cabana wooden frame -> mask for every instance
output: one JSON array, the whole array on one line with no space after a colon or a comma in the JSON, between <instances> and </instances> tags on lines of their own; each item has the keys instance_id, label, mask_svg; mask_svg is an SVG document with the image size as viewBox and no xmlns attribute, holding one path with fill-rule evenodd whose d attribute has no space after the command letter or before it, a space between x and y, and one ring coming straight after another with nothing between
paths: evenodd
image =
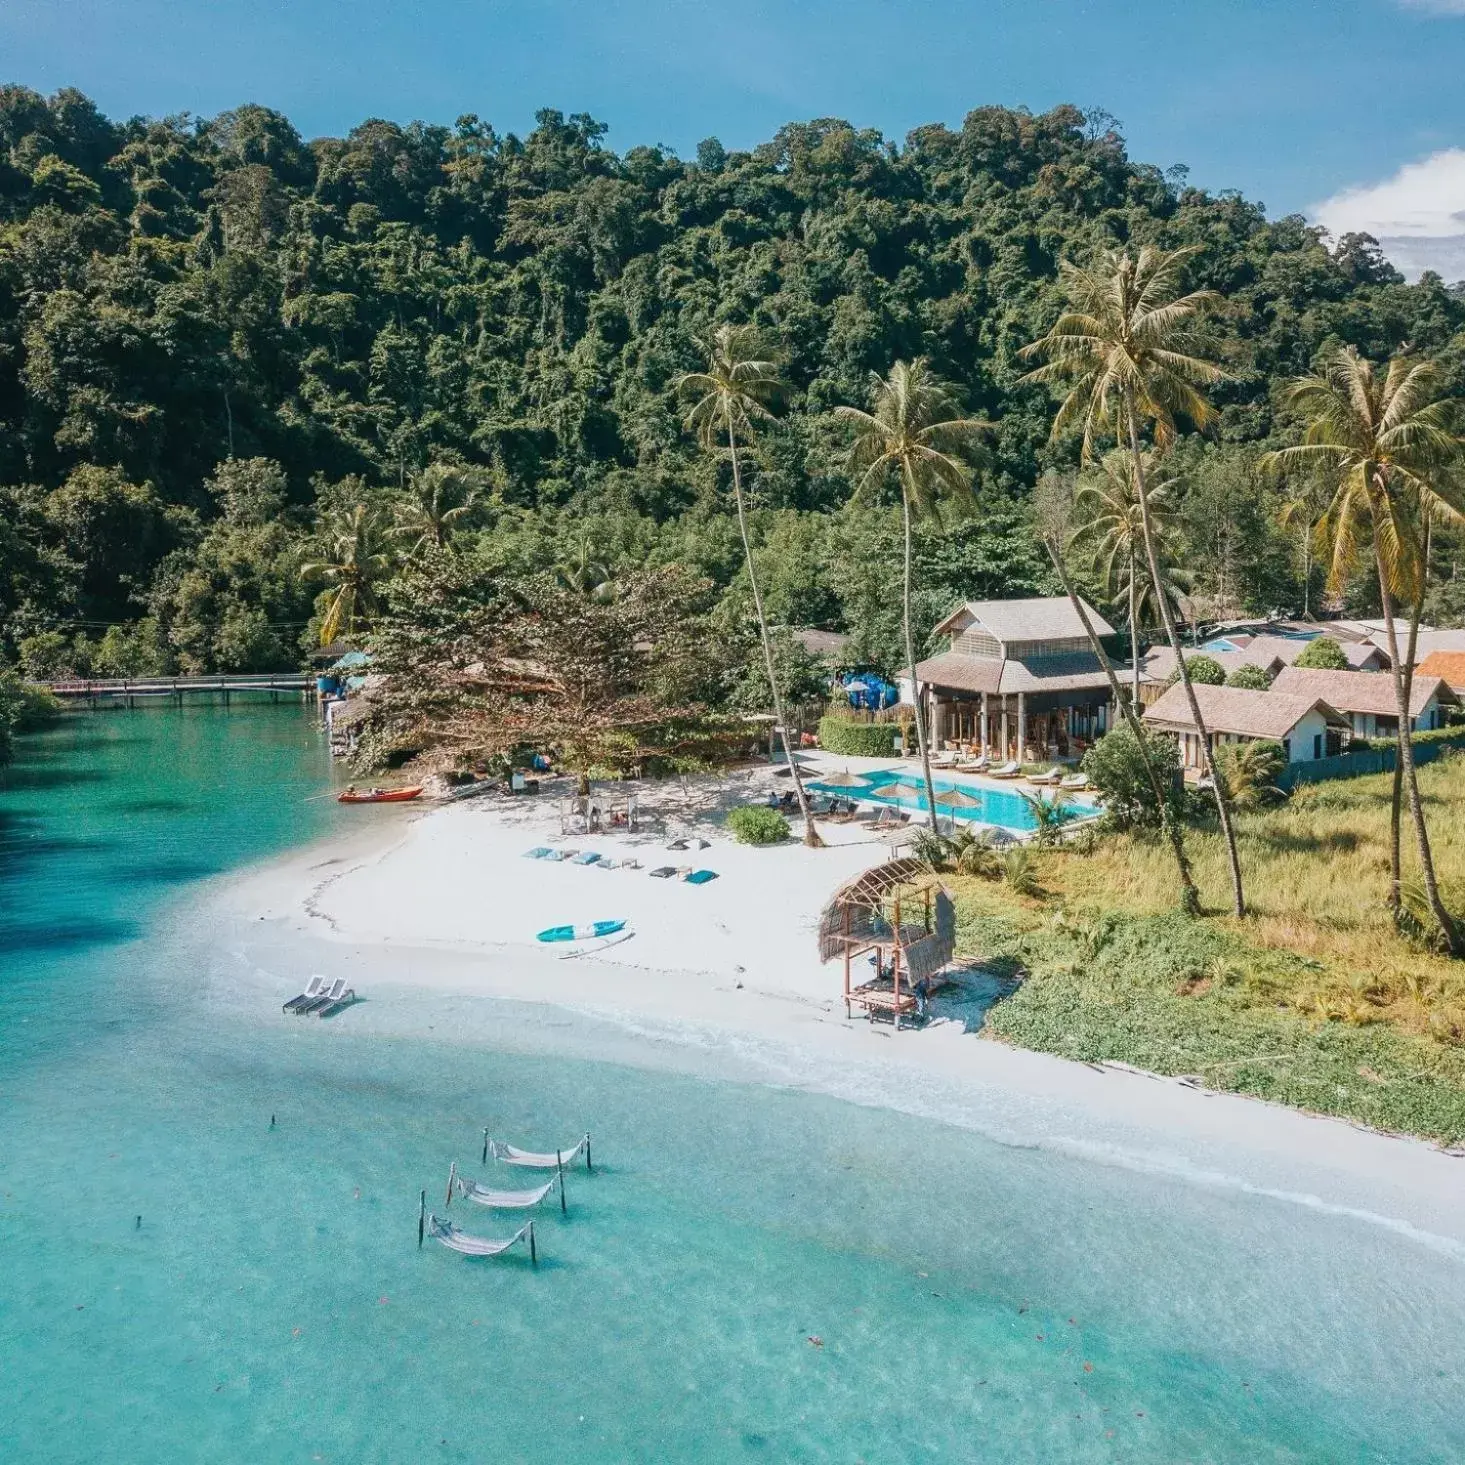
<instances>
[{"instance_id":1,"label":"cabana wooden frame","mask_svg":"<svg viewBox=\"0 0 1465 1465\"><path fill-rule=\"evenodd\" d=\"M848 1018L857 1004L870 1016L888 1013L898 1030L901 1016L916 1009L915 984L933 979L954 958L955 910L951 896L920 860L895 859L868 871L838 889L822 912L819 940L821 962L843 957L843 994ZM854 959L878 952L882 968L888 961L892 972L889 990L880 980L852 985L851 966Z\"/></svg>"}]
</instances>

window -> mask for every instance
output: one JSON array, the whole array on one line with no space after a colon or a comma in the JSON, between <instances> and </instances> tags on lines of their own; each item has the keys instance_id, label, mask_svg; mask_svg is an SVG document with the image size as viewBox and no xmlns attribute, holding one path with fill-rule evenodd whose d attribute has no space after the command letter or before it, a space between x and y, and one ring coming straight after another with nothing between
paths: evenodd
<instances>
[{"instance_id":1,"label":"window","mask_svg":"<svg viewBox=\"0 0 1465 1465\"><path fill-rule=\"evenodd\" d=\"M1321 734L1315 734L1313 740L1313 759L1320 759L1323 755L1323 739Z\"/></svg>"},{"instance_id":2,"label":"window","mask_svg":"<svg viewBox=\"0 0 1465 1465\"><path fill-rule=\"evenodd\" d=\"M1291 759L1291 739L1283 739L1281 744L1284 756L1284 762L1290 763Z\"/></svg>"}]
</instances>

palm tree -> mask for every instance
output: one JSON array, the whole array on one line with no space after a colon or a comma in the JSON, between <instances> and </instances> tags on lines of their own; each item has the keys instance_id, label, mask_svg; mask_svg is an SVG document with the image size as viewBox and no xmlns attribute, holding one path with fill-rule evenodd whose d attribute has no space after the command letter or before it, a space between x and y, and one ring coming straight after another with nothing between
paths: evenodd
<instances>
[{"instance_id":1,"label":"palm tree","mask_svg":"<svg viewBox=\"0 0 1465 1465\"><path fill-rule=\"evenodd\" d=\"M1137 706L1140 694L1139 628L1143 611L1155 612L1153 590L1145 567L1143 514L1128 453L1118 448L1104 457L1096 473L1080 482L1076 505L1081 521L1073 539L1087 543L1106 591L1113 599L1127 601L1131 652L1133 697ZM1177 556L1173 528L1175 479L1156 481L1153 458L1147 462L1149 514L1163 550L1164 591L1173 605L1187 587L1188 576L1176 567Z\"/></svg>"},{"instance_id":2,"label":"palm tree","mask_svg":"<svg viewBox=\"0 0 1465 1465\"><path fill-rule=\"evenodd\" d=\"M1266 455L1267 467L1322 466L1329 471L1333 498L1316 526L1319 544L1329 556L1329 586L1338 590L1363 555L1371 553L1378 583L1398 713L1397 756L1413 822L1427 904L1451 953L1462 952L1461 935L1439 894L1428 830L1416 780L1409 721L1409 673L1400 654L1394 610L1396 597L1415 605L1423 595L1423 524L1438 517L1465 518L1465 501L1453 477L1465 453L1465 443L1453 427L1455 404L1438 396L1438 372L1432 363L1402 355L1392 357L1382 375L1351 346L1338 349L1317 374L1297 379L1285 397L1305 422L1303 443ZM1389 902L1400 910L1400 884L1396 866Z\"/></svg>"},{"instance_id":3,"label":"palm tree","mask_svg":"<svg viewBox=\"0 0 1465 1465\"><path fill-rule=\"evenodd\" d=\"M382 518L377 511L359 503L353 509L340 511L318 530L316 544L323 558L301 565L301 575L306 579L322 579L332 590L320 627L320 645L326 646L343 634L353 637L360 621L370 621L380 609L375 587L390 572L392 557L386 548Z\"/></svg>"},{"instance_id":4,"label":"palm tree","mask_svg":"<svg viewBox=\"0 0 1465 1465\"><path fill-rule=\"evenodd\" d=\"M926 787L931 829L937 830L937 808L920 693L916 682L912 611L912 519L917 516L939 518L943 497L970 497L970 469L956 454L969 449L977 435L990 429L991 424L958 416L951 389L934 373L923 357L909 363L897 361L885 378L871 374L872 413L848 406L836 407L836 414L854 426L855 436L850 453L850 467L861 475L854 491L858 500L885 483L893 472L898 478L902 504L904 572L903 589L903 627L907 669L914 700L914 721Z\"/></svg>"},{"instance_id":5,"label":"palm tree","mask_svg":"<svg viewBox=\"0 0 1465 1465\"><path fill-rule=\"evenodd\" d=\"M1092 652L1107 679L1113 703L1133 735L1155 803L1163 834L1170 846L1179 876L1182 912L1191 916L1200 912L1199 894L1184 843L1182 828L1176 820L1171 790L1165 786L1153 757L1145 727L1140 719L1137 701L1124 696L1114 666L1096 632L1087 607L1077 592L1064 554L1073 536L1071 527L1072 507L1071 496L1063 478L1051 473L1039 480L1034 496L1035 527L1068 599L1083 627Z\"/></svg>"},{"instance_id":6,"label":"palm tree","mask_svg":"<svg viewBox=\"0 0 1465 1465\"><path fill-rule=\"evenodd\" d=\"M476 491L470 473L455 465L436 462L412 477L410 498L396 507L392 535L414 540L408 553L413 556L433 547L444 548L475 507Z\"/></svg>"},{"instance_id":7,"label":"palm tree","mask_svg":"<svg viewBox=\"0 0 1465 1465\"><path fill-rule=\"evenodd\" d=\"M679 394L695 399L685 423L707 449L720 453L725 449L730 459L735 505L772 703L805 827L805 843L815 848L822 845L791 744L770 634L756 571L749 533L739 447L753 439L755 424L773 421L772 408L785 389L777 364L755 327L724 324L717 327L706 345L708 364L704 371L684 374L674 383Z\"/></svg>"},{"instance_id":8,"label":"palm tree","mask_svg":"<svg viewBox=\"0 0 1465 1465\"><path fill-rule=\"evenodd\" d=\"M588 538L582 537L578 555L574 560L560 562L554 566L554 577L560 586L599 603L607 603L615 596L612 572L606 563L594 557L594 550Z\"/></svg>"},{"instance_id":9,"label":"palm tree","mask_svg":"<svg viewBox=\"0 0 1465 1465\"><path fill-rule=\"evenodd\" d=\"M1208 731L1187 669L1161 569L1159 539L1150 515L1146 456L1140 434L1148 426L1157 450L1163 451L1175 441L1177 416L1203 429L1215 416L1201 389L1226 379L1224 370L1200 356L1195 320L1219 298L1210 290L1180 294L1180 276L1187 261L1199 251L1195 246L1167 252L1146 244L1137 254L1107 248L1087 269L1063 260L1060 269L1069 307L1044 337L1022 349L1023 357L1047 359L1023 380L1060 384L1068 388L1053 421L1053 437L1081 426L1083 461L1092 461L1097 438L1110 434L1129 451L1141 518L1142 538L1157 610L1176 660L1200 748L1203 772L1209 775L1229 861L1235 915L1245 915L1245 899L1236 836L1224 785L1214 777Z\"/></svg>"}]
</instances>

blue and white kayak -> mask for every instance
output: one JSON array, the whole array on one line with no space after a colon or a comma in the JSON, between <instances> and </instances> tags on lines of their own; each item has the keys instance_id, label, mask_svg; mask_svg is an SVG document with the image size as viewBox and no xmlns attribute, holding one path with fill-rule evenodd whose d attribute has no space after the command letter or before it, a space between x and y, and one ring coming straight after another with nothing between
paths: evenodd
<instances>
[{"instance_id":1,"label":"blue and white kayak","mask_svg":"<svg viewBox=\"0 0 1465 1465\"><path fill-rule=\"evenodd\" d=\"M628 922L621 920L598 921L588 925L573 926L567 925L548 928L538 933L537 939L541 942L572 942L596 939L616 934L624 929Z\"/></svg>"}]
</instances>

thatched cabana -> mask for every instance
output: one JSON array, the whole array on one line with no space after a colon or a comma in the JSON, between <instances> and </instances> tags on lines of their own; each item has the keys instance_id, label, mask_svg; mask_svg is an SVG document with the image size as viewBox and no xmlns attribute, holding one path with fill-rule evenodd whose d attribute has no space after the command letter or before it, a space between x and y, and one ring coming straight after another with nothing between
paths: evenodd
<instances>
[{"instance_id":1,"label":"thatched cabana","mask_svg":"<svg viewBox=\"0 0 1465 1465\"><path fill-rule=\"evenodd\" d=\"M861 1005L869 1016L888 1011L898 1029L901 1015L918 1007L913 988L922 982L928 987L953 958L955 941L955 911L951 896L920 860L897 858L866 872L837 890L822 913L819 937L820 957L823 962L842 956L845 1006L849 1016L853 1005ZM881 974L871 981L852 986L851 961L875 953Z\"/></svg>"}]
</instances>

